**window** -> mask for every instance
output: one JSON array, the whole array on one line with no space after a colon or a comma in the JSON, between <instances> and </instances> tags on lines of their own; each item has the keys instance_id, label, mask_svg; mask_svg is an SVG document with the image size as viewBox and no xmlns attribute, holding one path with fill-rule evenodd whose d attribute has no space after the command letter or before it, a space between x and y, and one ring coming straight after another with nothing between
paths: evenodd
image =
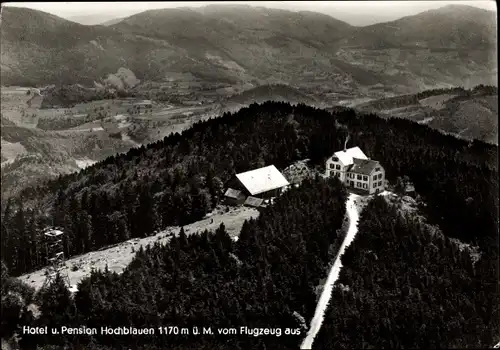
<instances>
[{"instance_id":1,"label":"window","mask_svg":"<svg viewBox=\"0 0 500 350\"><path fill-rule=\"evenodd\" d=\"M336 171L331 171L329 172L330 176L334 176L335 172Z\"/></svg>"},{"instance_id":2,"label":"window","mask_svg":"<svg viewBox=\"0 0 500 350\"><path fill-rule=\"evenodd\" d=\"M378 186L382 186L382 181L380 181L379 183L378 181Z\"/></svg>"},{"instance_id":3,"label":"window","mask_svg":"<svg viewBox=\"0 0 500 350\"><path fill-rule=\"evenodd\" d=\"M367 176L363 176L363 181L368 181L368 177Z\"/></svg>"},{"instance_id":4,"label":"window","mask_svg":"<svg viewBox=\"0 0 500 350\"><path fill-rule=\"evenodd\" d=\"M378 175L374 175L373 177L373 181L377 180L378 179Z\"/></svg>"},{"instance_id":5,"label":"window","mask_svg":"<svg viewBox=\"0 0 500 350\"><path fill-rule=\"evenodd\" d=\"M357 180L361 180L362 178L362 176L358 174L357 176Z\"/></svg>"},{"instance_id":6,"label":"window","mask_svg":"<svg viewBox=\"0 0 500 350\"><path fill-rule=\"evenodd\" d=\"M365 183L363 183L363 188L366 189L368 188L368 185Z\"/></svg>"},{"instance_id":7,"label":"window","mask_svg":"<svg viewBox=\"0 0 500 350\"><path fill-rule=\"evenodd\" d=\"M357 182L357 187L361 187L361 182Z\"/></svg>"},{"instance_id":8,"label":"window","mask_svg":"<svg viewBox=\"0 0 500 350\"><path fill-rule=\"evenodd\" d=\"M378 178L381 179L382 178L382 174L380 174L382 173L378 174Z\"/></svg>"},{"instance_id":9,"label":"window","mask_svg":"<svg viewBox=\"0 0 500 350\"><path fill-rule=\"evenodd\" d=\"M374 182L373 184L373 188L376 188L377 187L377 183Z\"/></svg>"},{"instance_id":10,"label":"window","mask_svg":"<svg viewBox=\"0 0 500 350\"><path fill-rule=\"evenodd\" d=\"M336 162L339 161L338 157L334 157L336 156L332 157L332 160Z\"/></svg>"},{"instance_id":11,"label":"window","mask_svg":"<svg viewBox=\"0 0 500 350\"><path fill-rule=\"evenodd\" d=\"M380 171L380 167L376 167L375 170L376 171Z\"/></svg>"},{"instance_id":12,"label":"window","mask_svg":"<svg viewBox=\"0 0 500 350\"><path fill-rule=\"evenodd\" d=\"M334 166L336 166L332 163L330 163L330 169L334 169Z\"/></svg>"},{"instance_id":13,"label":"window","mask_svg":"<svg viewBox=\"0 0 500 350\"><path fill-rule=\"evenodd\" d=\"M336 169L339 170L341 169L341 166L340 165L336 165Z\"/></svg>"}]
</instances>

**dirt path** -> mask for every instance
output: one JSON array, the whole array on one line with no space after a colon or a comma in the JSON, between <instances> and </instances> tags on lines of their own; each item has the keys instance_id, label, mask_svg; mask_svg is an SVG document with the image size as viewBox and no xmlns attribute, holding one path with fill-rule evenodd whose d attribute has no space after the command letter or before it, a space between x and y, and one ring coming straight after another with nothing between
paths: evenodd
<instances>
[{"instance_id":1,"label":"dirt path","mask_svg":"<svg viewBox=\"0 0 500 350\"><path fill-rule=\"evenodd\" d=\"M356 204L356 199L361 196L354 194L350 194L346 203L347 214L349 219L349 227L345 238L340 248L334 263L330 271L326 282L324 286L313 317L308 333L301 346L301 349L311 349L315 338L321 327L324 318L324 314L332 293L333 286L338 278L342 264L340 258L346 249L354 239L358 230L357 226L359 217L358 208Z\"/></svg>"},{"instance_id":2,"label":"dirt path","mask_svg":"<svg viewBox=\"0 0 500 350\"><path fill-rule=\"evenodd\" d=\"M92 268L104 270L107 264L109 269L120 274L124 269L132 260L137 250L142 246L144 247L155 242L166 243L170 238L170 234L178 234L181 228L176 226L170 227L150 237L132 239L104 249L87 253L67 260L66 267L72 289L84 278L89 276ZM260 214L256 209L245 207L229 208L229 212L225 212L225 207L220 207L205 217L207 218L183 227L187 235L199 232L205 230L214 230L224 223L226 230L230 236L235 237L239 235L242 226L245 220L256 217ZM38 290L42 286L45 279L44 275L45 269L43 269L18 277L24 282ZM72 271L73 266L78 267L78 270Z\"/></svg>"}]
</instances>

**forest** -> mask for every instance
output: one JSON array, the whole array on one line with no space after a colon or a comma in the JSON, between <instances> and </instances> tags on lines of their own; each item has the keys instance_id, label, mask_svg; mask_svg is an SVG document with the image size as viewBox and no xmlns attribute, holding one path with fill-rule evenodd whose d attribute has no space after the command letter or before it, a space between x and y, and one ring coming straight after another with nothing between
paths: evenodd
<instances>
[{"instance_id":1,"label":"forest","mask_svg":"<svg viewBox=\"0 0 500 350\"><path fill-rule=\"evenodd\" d=\"M388 180L393 183L398 176L408 176L426 205L423 209L431 223L438 224L446 235L479 245L485 249L496 249L498 229L498 169L497 165L498 147L479 141L468 142L415 123L401 119L383 119L371 114L361 114L346 108L329 112L300 104L296 106L281 102L267 102L262 104L253 104L233 114L227 113L220 117L197 123L181 134L175 134L154 143L106 159L77 173L61 176L42 185L26 189L2 207L2 245L3 259L11 274L15 276L45 266L45 259L40 229L48 225L61 227L65 232L64 250L67 257L87 252L135 237L143 237L170 225L184 225L200 219L219 203L226 183L236 173L272 164L282 169L297 160L309 158L312 166L324 167L324 160L343 147L346 134L350 135L349 146L357 145L371 158L380 161L384 166Z\"/></svg>"},{"instance_id":2,"label":"forest","mask_svg":"<svg viewBox=\"0 0 500 350\"><path fill-rule=\"evenodd\" d=\"M368 349L381 348L420 348L425 349L448 348L489 348L499 340L500 330L500 292L498 288L498 250L482 254L478 261L474 260L466 249L462 249L445 235L414 217L402 214L393 206L380 197L376 197L365 209L360 217L358 234L341 259L343 268L332 294L323 325L314 344L314 349L360 348Z\"/></svg>"},{"instance_id":3,"label":"forest","mask_svg":"<svg viewBox=\"0 0 500 350\"><path fill-rule=\"evenodd\" d=\"M324 167L324 160L342 147L347 134L351 135L349 145L358 145L368 156L383 163L389 182L406 175L424 202L420 210L438 230L411 217L403 216L378 197L361 214L358 236L346 252L339 281L344 287L335 289L323 328L314 345L319 348L354 347L491 347L493 336L499 332L497 277L498 273L498 188L497 147L478 141L467 142L403 119L382 119L372 114L360 114L346 108L330 112L301 105L267 102L194 125L190 130L107 159L94 166L24 191L20 196L9 201L2 214L2 275L17 275L45 264L39 230L47 225L61 226L66 231L65 250L70 256L134 237L142 237L168 225L182 225L199 219L218 204L225 185L234 173L274 163L280 169L299 159L311 158L311 166ZM140 251L122 275L100 270L81 282L73 300L61 280L33 297L33 291L8 276L10 283L2 285L2 315L2 335L7 336L19 331L19 325L148 325L201 326L206 322L222 327L279 325L301 333L284 337L153 337L140 348L205 349L296 348L305 335L299 316L310 322L317 299L314 291L343 239L340 229L345 211L346 190L336 181L315 179L285 193L256 220L246 222L236 243L229 238L223 226L214 233L186 236L183 232L164 246L156 245ZM22 348L35 348L35 343L113 350L140 340L120 337L29 337L22 338ZM481 258L476 263L449 239L453 237L480 246ZM16 295L25 300L36 300L42 316L35 319Z\"/></svg>"},{"instance_id":4,"label":"forest","mask_svg":"<svg viewBox=\"0 0 500 350\"><path fill-rule=\"evenodd\" d=\"M97 349L101 346L113 348L128 347L182 349L283 349L296 348L305 334L299 315L308 320L313 316L316 304L314 288L328 272L328 264L336 255L344 238L342 227L345 218L347 193L343 185L335 178L326 180L317 178L305 180L300 187L291 189L278 198L273 206L266 208L258 218L245 222L237 242L231 239L222 224L216 231L187 236L183 230L165 245L155 244L137 252L135 258L121 275L107 271L95 271L78 285L78 291L72 299L61 278L35 296L42 315L37 319L26 317L24 325L58 327L77 327L84 325L91 328L128 326L143 327L177 326L181 328L204 327L225 328L246 326L251 329L258 327L279 328L284 332L280 336L224 335L160 335L136 337L122 336L23 336L20 342L22 349L33 349L41 345L68 345ZM292 331L290 335L284 334L286 327ZM17 324L15 318L10 324Z\"/></svg>"}]
</instances>

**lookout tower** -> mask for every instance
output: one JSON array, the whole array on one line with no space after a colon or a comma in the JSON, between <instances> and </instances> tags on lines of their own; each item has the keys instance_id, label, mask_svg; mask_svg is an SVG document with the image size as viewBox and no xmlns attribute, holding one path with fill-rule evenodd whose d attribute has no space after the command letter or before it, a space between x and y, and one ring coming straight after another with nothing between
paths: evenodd
<instances>
[{"instance_id":1,"label":"lookout tower","mask_svg":"<svg viewBox=\"0 0 500 350\"><path fill-rule=\"evenodd\" d=\"M63 248L63 238L64 234L61 230L53 228L48 228L43 233L46 247L47 259L46 278L43 285L43 288L51 284L55 279L58 273L62 277L67 286L69 287L69 277L65 269L65 263Z\"/></svg>"}]
</instances>

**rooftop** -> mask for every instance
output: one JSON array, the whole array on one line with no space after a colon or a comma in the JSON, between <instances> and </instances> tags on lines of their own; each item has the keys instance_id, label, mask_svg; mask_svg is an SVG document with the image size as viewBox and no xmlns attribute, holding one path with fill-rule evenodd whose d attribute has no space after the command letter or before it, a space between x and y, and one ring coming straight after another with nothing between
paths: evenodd
<instances>
[{"instance_id":1,"label":"rooftop","mask_svg":"<svg viewBox=\"0 0 500 350\"><path fill-rule=\"evenodd\" d=\"M344 165L345 166L353 164L353 158L362 159L368 159L368 157L362 152L360 148L356 146L348 149L336 152L335 152L334 156L338 157L339 159Z\"/></svg>"},{"instance_id":2,"label":"rooftop","mask_svg":"<svg viewBox=\"0 0 500 350\"><path fill-rule=\"evenodd\" d=\"M62 235L63 233L62 231L54 229L55 230L50 230L44 233L46 235L44 236L55 237Z\"/></svg>"},{"instance_id":3,"label":"rooftop","mask_svg":"<svg viewBox=\"0 0 500 350\"><path fill-rule=\"evenodd\" d=\"M255 207L259 207L263 204L264 200L262 199L250 196L245 200L244 205Z\"/></svg>"},{"instance_id":4,"label":"rooftop","mask_svg":"<svg viewBox=\"0 0 500 350\"><path fill-rule=\"evenodd\" d=\"M279 188L289 185L288 181L285 178L278 170L274 165L271 165L266 167L261 168L238 174L235 175L243 185L249 191L252 196Z\"/></svg>"},{"instance_id":5,"label":"rooftop","mask_svg":"<svg viewBox=\"0 0 500 350\"><path fill-rule=\"evenodd\" d=\"M225 192L224 196L227 197L235 199L239 199L243 195L241 191L230 188Z\"/></svg>"},{"instance_id":6,"label":"rooftop","mask_svg":"<svg viewBox=\"0 0 500 350\"><path fill-rule=\"evenodd\" d=\"M368 175L372 174L371 173L379 164L378 162L373 160L363 159L353 158L353 164L348 171L353 172L359 174Z\"/></svg>"}]
</instances>

